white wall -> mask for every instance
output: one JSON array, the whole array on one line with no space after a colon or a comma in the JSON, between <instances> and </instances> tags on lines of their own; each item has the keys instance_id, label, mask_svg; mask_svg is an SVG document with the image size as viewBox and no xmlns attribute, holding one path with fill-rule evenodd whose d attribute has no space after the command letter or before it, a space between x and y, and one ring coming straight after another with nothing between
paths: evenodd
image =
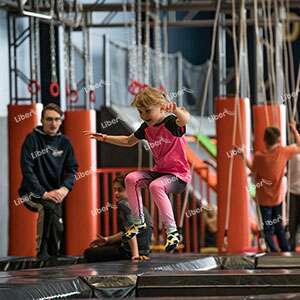
<instances>
[{"instance_id":1,"label":"white wall","mask_svg":"<svg viewBox=\"0 0 300 300\"><path fill-rule=\"evenodd\" d=\"M7 105L9 102L9 72L8 49L7 22L6 13L0 9L0 53L1 61L0 84L0 153L0 220L0 256L7 256L8 238L8 155L7 124Z\"/></svg>"}]
</instances>

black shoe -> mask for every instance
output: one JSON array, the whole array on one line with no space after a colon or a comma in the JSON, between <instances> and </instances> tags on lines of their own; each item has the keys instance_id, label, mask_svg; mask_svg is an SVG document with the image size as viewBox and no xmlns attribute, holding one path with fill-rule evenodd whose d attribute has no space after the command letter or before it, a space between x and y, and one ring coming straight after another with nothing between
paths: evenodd
<instances>
[{"instance_id":1,"label":"black shoe","mask_svg":"<svg viewBox=\"0 0 300 300\"><path fill-rule=\"evenodd\" d=\"M178 231L174 231L174 232L168 234L167 236L167 240L165 246L165 250L166 252L170 252L174 250L178 247L179 244L181 239L179 234Z\"/></svg>"},{"instance_id":2,"label":"black shoe","mask_svg":"<svg viewBox=\"0 0 300 300\"><path fill-rule=\"evenodd\" d=\"M141 224L135 224L130 227L125 233L123 233L122 237L122 241L124 241L125 242L130 240L136 236L141 233L141 231L145 230L147 226L145 222Z\"/></svg>"},{"instance_id":3,"label":"black shoe","mask_svg":"<svg viewBox=\"0 0 300 300\"><path fill-rule=\"evenodd\" d=\"M51 256L50 255L48 252L47 247L47 245L42 242L41 246L40 247L39 251L37 255L37 258L42 261L44 261L49 260Z\"/></svg>"}]
</instances>

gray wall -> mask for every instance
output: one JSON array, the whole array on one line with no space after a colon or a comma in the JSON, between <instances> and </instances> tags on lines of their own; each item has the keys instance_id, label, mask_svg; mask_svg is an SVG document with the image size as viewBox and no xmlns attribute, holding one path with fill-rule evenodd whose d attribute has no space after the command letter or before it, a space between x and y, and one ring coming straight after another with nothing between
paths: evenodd
<instances>
[{"instance_id":1,"label":"gray wall","mask_svg":"<svg viewBox=\"0 0 300 300\"><path fill-rule=\"evenodd\" d=\"M7 256L8 238L8 151L7 128L7 105L9 102L9 86L8 47L8 43L6 17L6 13L0 9L0 54L1 60L0 83L0 152L0 219L0 256Z\"/></svg>"}]
</instances>

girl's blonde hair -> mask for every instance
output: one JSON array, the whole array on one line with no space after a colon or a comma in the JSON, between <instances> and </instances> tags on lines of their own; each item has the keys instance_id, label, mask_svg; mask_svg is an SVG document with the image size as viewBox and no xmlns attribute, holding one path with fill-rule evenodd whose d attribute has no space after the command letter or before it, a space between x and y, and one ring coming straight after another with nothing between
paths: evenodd
<instances>
[{"instance_id":1,"label":"girl's blonde hair","mask_svg":"<svg viewBox=\"0 0 300 300\"><path fill-rule=\"evenodd\" d=\"M147 87L147 88L138 93L135 97L131 105L139 109L140 108L146 108L152 105L163 104L168 102L167 98L165 93L155 88L149 87Z\"/></svg>"}]
</instances>

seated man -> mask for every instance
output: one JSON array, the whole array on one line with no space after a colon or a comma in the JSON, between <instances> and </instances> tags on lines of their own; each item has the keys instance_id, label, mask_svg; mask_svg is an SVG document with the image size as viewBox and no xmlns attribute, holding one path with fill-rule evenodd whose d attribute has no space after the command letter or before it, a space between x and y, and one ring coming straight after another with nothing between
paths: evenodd
<instances>
[{"instance_id":1,"label":"seated man","mask_svg":"<svg viewBox=\"0 0 300 300\"><path fill-rule=\"evenodd\" d=\"M145 220L147 227L141 234L128 241L124 242L121 240L122 232L125 232L133 223L131 212L128 203L126 190L125 189L124 176L117 176L113 184L114 193L117 201L117 206L118 224L121 231L114 235L105 237L99 235L98 238L91 243L89 248L85 250L84 255L88 262L94 262L118 260L124 259L139 260L148 260L150 253L152 230L152 224L148 210L144 207Z\"/></svg>"},{"instance_id":2,"label":"seated man","mask_svg":"<svg viewBox=\"0 0 300 300\"><path fill-rule=\"evenodd\" d=\"M74 185L75 179L75 174L78 168L73 149L69 139L59 132L62 121L63 113L57 105L52 103L44 107L41 120L42 125L35 128L32 133L28 134L23 144L21 152L21 166L23 178L19 192L20 196L24 199L24 203L26 207L34 211L38 211L39 215L37 227L37 256L42 259L47 259L51 256L59 256L60 244L63 229L62 210L62 202Z\"/></svg>"}]
</instances>

